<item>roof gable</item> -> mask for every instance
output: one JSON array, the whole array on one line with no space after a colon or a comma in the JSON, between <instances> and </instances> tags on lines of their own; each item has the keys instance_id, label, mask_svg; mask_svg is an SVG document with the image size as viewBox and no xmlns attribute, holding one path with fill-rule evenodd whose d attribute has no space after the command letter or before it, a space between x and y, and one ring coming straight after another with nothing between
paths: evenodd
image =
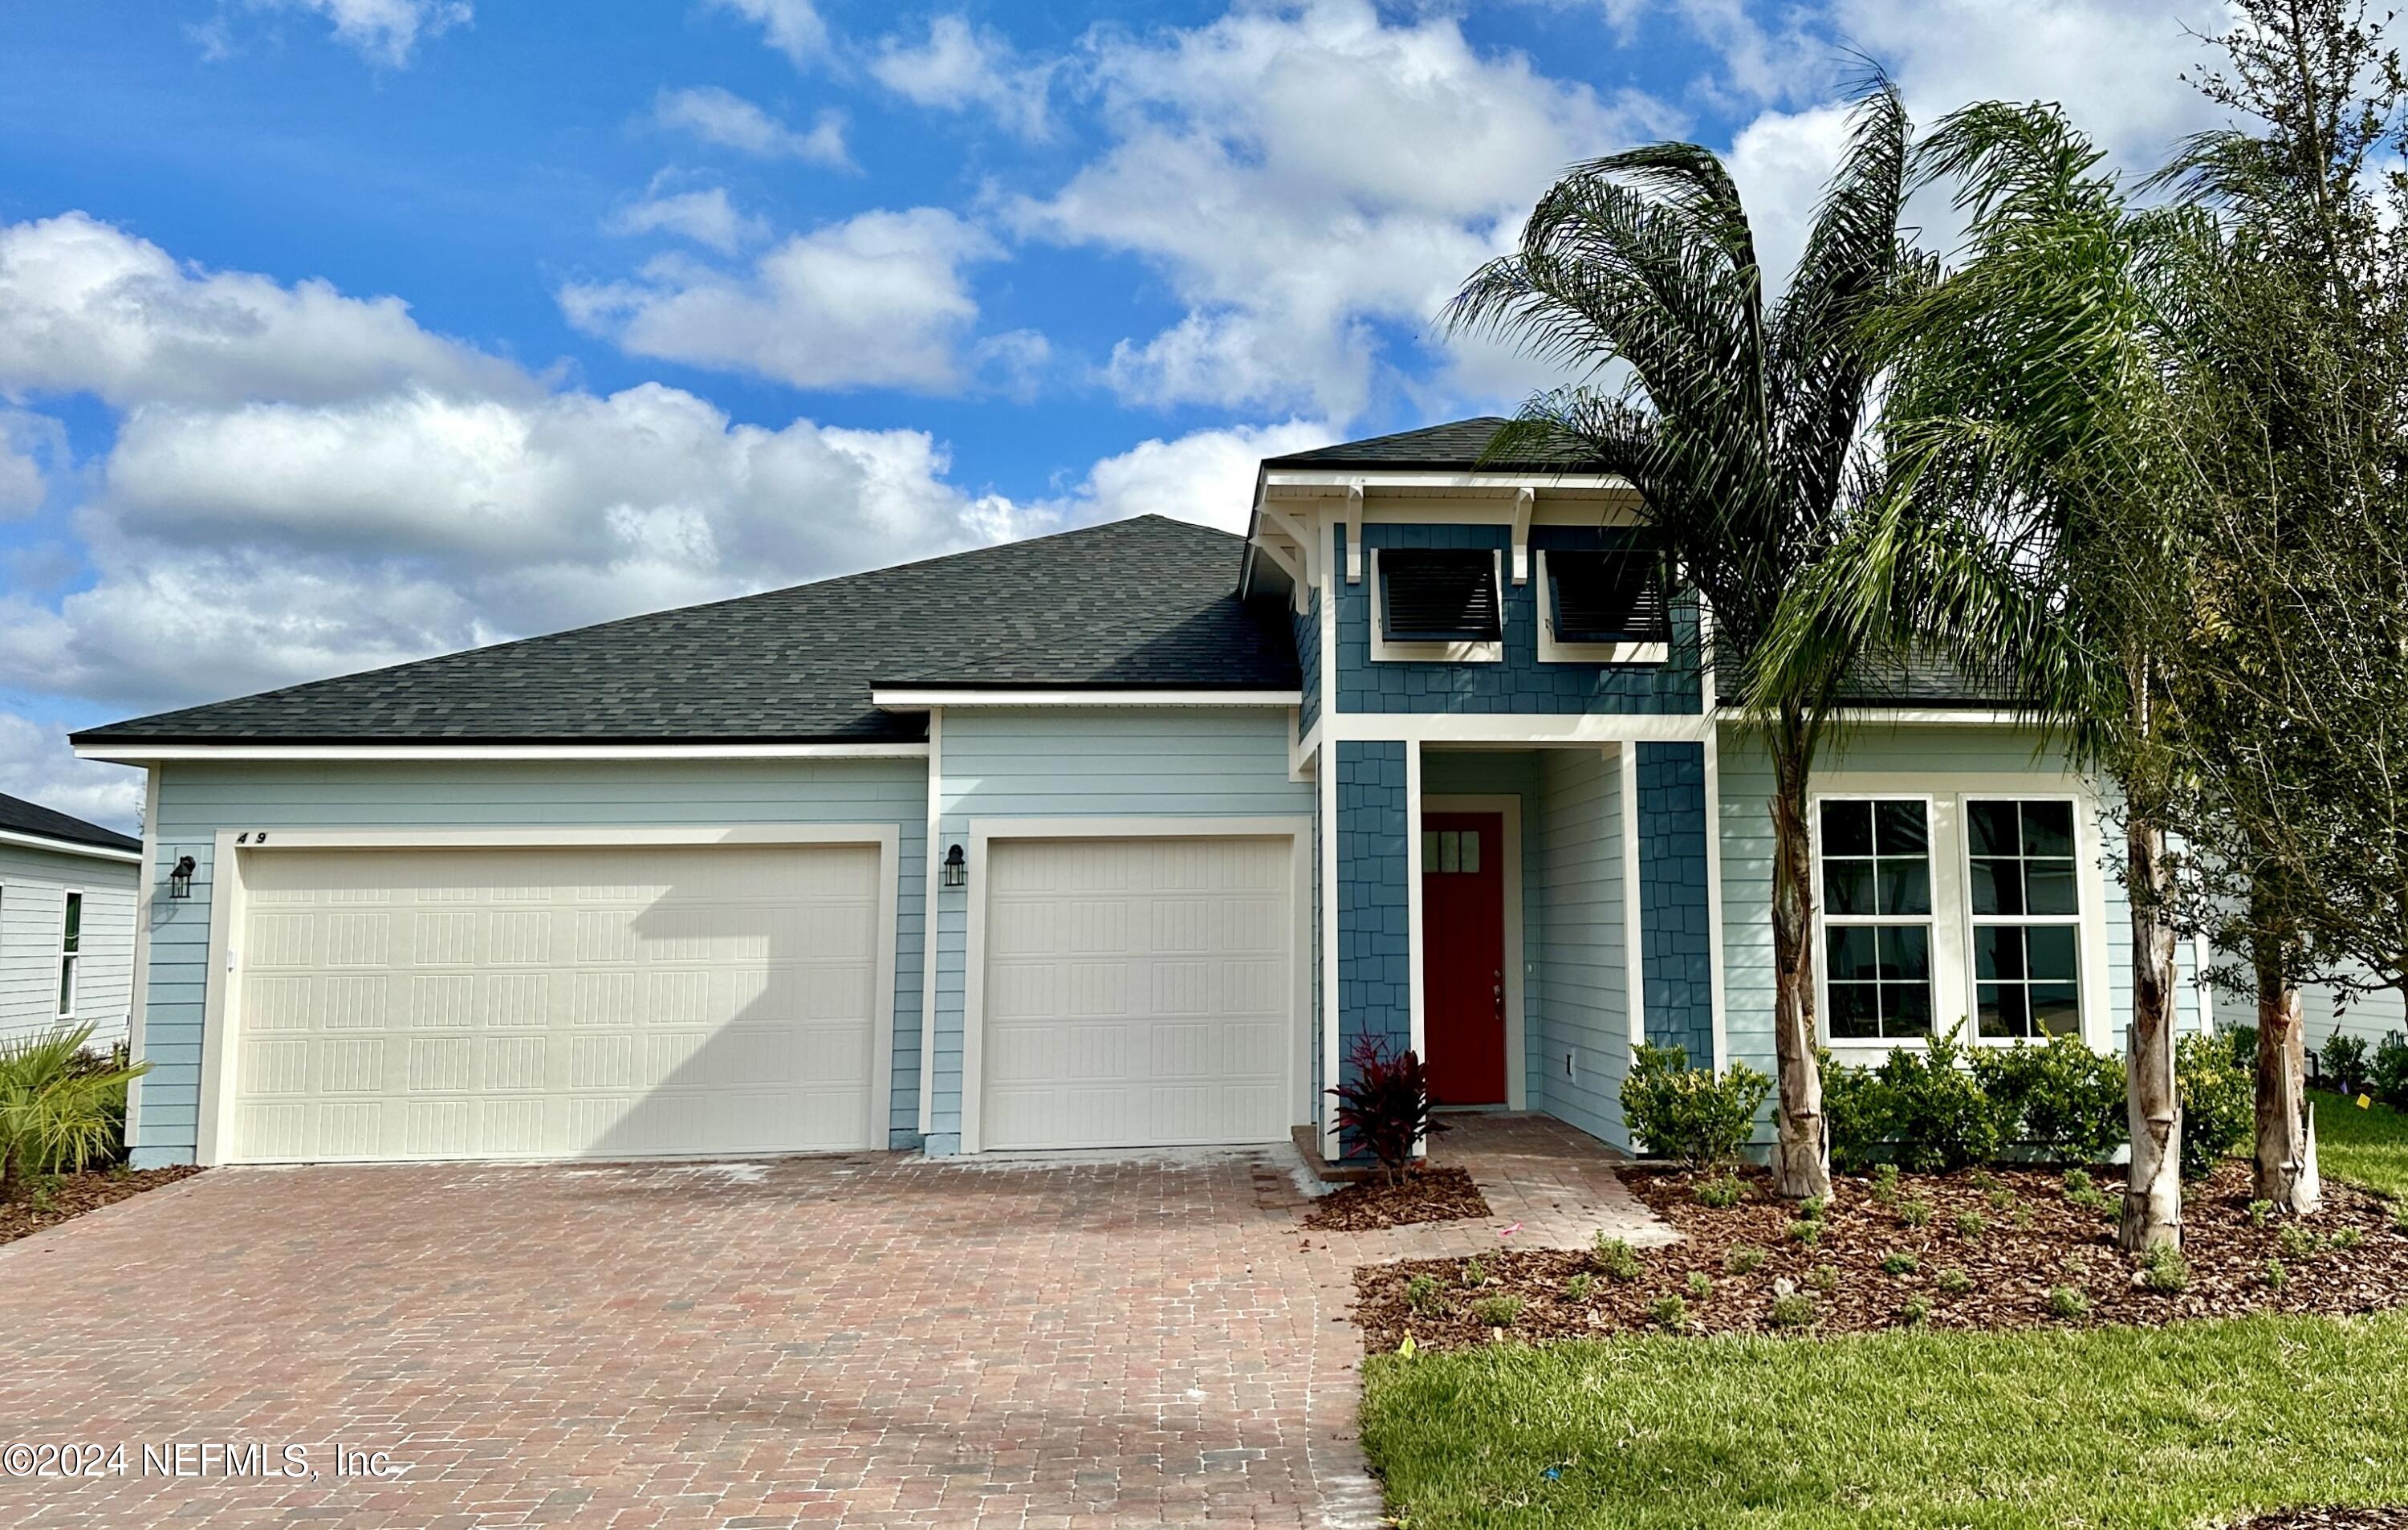
<instances>
[{"instance_id":1,"label":"roof gable","mask_svg":"<svg viewBox=\"0 0 2408 1530\"><path fill-rule=\"evenodd\" d=\"M0 794L0 831L111 850L140 851L142 840L7 794Z\"/></svg>"},{"instance_id":2,"label":"roof gable","mask_svg":"<svg viewBox=\"0 0 2408 1530\"><path fill-rule=\"evenodd\" d=\"M1475 418L1333 445L1266 460L1265 468L1338 469L1341 468L1484 471L1596 471L1599 465L1578 443L1567 437L1561 447L1534 460L1482 464L1480 460L1497 432L1512 422L1502 417Z\"/></svg>"}]
</instances>

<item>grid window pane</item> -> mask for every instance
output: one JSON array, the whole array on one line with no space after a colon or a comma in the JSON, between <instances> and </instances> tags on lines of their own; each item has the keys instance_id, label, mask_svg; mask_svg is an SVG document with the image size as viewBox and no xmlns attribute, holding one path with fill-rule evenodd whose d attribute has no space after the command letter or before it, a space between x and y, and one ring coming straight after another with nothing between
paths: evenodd
<instances>
[{"instance_id":1,"label":"grid window pane","mask_svg":"<svg viewBox=\"0 0 2408 1530\"><path fill-rule=\"evenodd\" d=\"M1828 1018L1829 1034L1836 1038L1870 1039L1879 1037L1879 985L1868 982L1833 982L1828 985L1830 1014Z\"/></svg>"},{"instance_id":2,"label":"grid window pane","mask_svg":"<svg viewBox=\"0 0 2408 1530\"><path fill-rule=\"evenodd\" d=\"M1870 802L1847 800L1827 800L1820 805L1823 848L1827 855L1844 856L1870 856L1873 852Z\"/></svg>"},{"instance_id":3,"label":"grid window pane","mask_svg":"<svg viewBox=\"0 0 2408 1530\"><path fill-rule=\"evenodd\" d=\"M1885 858L1899 856L1923 856L1928 854L1928 841L1925 808L1921 801L1880 801L1874 804L1874 853Z\"/></svg>"},{"instance_id":4,"label":"grid window pane","mask_svg":"<svg viewBox=\"0 0 2408 1530\"><path fill-rule=\"evenodd\" d=\"M1978 1030L1983 1038L2017 1039L2028 1036L2028 1022L2026 1011L2026 989L2020 984L1982 983L1978 987Z\"/></svg>"},{"instance_id":5,"label":"grid window pane","mask_svg":"<svg viewBox=\"0 0 2408 1530\"><path fill-rule=\"evenodd\" d=\"M1842 915L1872 915L1877 909L1875 862L1870 859L1826 860L1824 877L1825 903L1828 913Z\"/></svg>"},{"instance_id":6,"label":"grid window pane","mask_svg":"<svg viewBox=\"0 0 2408 1530\"><path fill-rule=\"evenodd\" d=\"M2077 990L2072 984L2033 983L2029 991L2035 1036L2080 1036L2080 1018Z\"/></svg>"},{"instance_id":7,"label":"grid window pane","mask_svg":"<svg viewBox=\"0 0 2408 1530\"><path fill-rule=\"evenodd\" d=\"M2064 801L2041 801L2020 803L2023 846L2021 853L2028 857L2071 858L2075 852L2071 804Z\"/></svg>"},{"instance_id":8,"label":"grid window pane","mask_svg":"<svg viewBox=\"0 0 2408 1530\"><path fill-rule=\"evenodd\" d=\"M1901 1038L1930 1034L1932 1025L1930 988L1928 983L1884 983L1881 987L1883 1035L1885 1038Z\"/></svg>"},{"instance_id":9,"label":"grid window pane","mask_svg":"<svg viewBox=\"0 0 2408 1530\"><path fill-rule=\"evenodd\" d=\"M2019 979L2025 977L2023 931L2016 926L1980 925L1974 930L1974 948L1977 979L1985 982L2006 979Z\"/></svg>"},{"instance_id":10,"label":"grid window pane","mask_svg":"<svg viewBox=\"0 0 2408 1530\"><path fill-rule=\"evenodd\" d=\"M2073 863L2070 860L2053 862L2034 860L2025 863L2026 890L2025 912L2042 915L2070 915L2078 913L2078 895Z\"/></svg>"},{"instance_id":11,"label":"grid window pane","mask_svg":"<svg viewBox=\"0 0 2408 1530\"><path fill-rule=\"evenodd\" d=\"M2071 925L2030 927L2021 931L2028 955L2028 971L2031 979L2072 983L2077 974L2076 930Z\"/></svg>"},{"instance_id":12,"label":"grid window pane","mask_svg":"<svg viewBox=\"0 0 2408 1530\"><path fill-rule=\"evenodd\" d=\"M1977 801L1968 804L1966 813L1971 852L1976 856L2015 855L2019 853L2018 815L2015 803L1995 801Z\"/></svg>"},{"instance_id":13,"label":"grid window pane","mask_svg":"<svg viewBox=\"0 0 2408 1530\"><path fill-rule=\"evenodd\" d=\"M1827 948L1828 954L1828 977L1834 984L1873 979L1878 971L1875 930L1869 926L1834 927L1827 931Z\"/></svg>"},{"instance_id":14,"label":"grid window pane","mask_svg":"<svg viewBox=\"0 0 2408 1530\"><path fill-rule=\"evenodd\" d=\"M1928 859L1899 860L1884 858L1872 864L1879 867L1876 882L1877 910L1880 914L1907 916L1927 915L1931 911L1929 865Z\"/></svg>"},{"instance_id":15,"label":"grid window pane","mask_svg":"<svg viewBox=\"0 0 2408 1530\"><path fill-rule=\"evenodd\" d=\"M1990 857L1972 860L1971 873L1972 910L1978 915L2019 914L2024 911L2020 863L2014 859Z\"/></svg>"},{"instance_id":16,"label":"grid window pane","mask_svg":"<svg viewBox=\"0 0 2408 1530\"><path fill-rule=\"evenodd\" d=\"M1903 981L1928 985L1929 974L1929 931L1922 926L1875 926L1878 935L1879 976L1885 983Z\"/></svg>"},{"instance_id":17,"label":"grid window pane","mask_svg":"<svg viewBox=\"0 0 2408 1530\"><path fill-rule=\"evenodd\" d=\"M74 952L79 950L80 917L82 906L82 894L79 893L67 893L64 901L62 951L67 952Z\"/></svg>"}]
</instances>

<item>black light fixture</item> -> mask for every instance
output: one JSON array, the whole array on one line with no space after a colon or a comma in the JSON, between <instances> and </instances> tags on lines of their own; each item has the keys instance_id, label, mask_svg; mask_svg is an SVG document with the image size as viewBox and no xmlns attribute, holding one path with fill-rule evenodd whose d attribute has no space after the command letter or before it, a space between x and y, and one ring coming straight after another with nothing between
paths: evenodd
<instances>
[{"instance_id":1,"label":"black light fixture","mask_svg":"<svg viewBox=\"0 0 2408 1530\"><path fill-rule=\"evenodd\" d=\"M192 879L197 865L193 855L185 854L179 859L171 870L169 879L169 895L171 899L188 899L191 894Z\"/></svg>"},{"instance_id":2,"label":"black light fixture","mask_svg":"<svg viewBox=\"0 0 2408 1530\"><path fill-rule=\"evenodd\" d=\"M951 846L942 864L942 885L949 889L965 887L967 882L967 862L965 849L959 842Z\"/></svg>"}]
</instances>

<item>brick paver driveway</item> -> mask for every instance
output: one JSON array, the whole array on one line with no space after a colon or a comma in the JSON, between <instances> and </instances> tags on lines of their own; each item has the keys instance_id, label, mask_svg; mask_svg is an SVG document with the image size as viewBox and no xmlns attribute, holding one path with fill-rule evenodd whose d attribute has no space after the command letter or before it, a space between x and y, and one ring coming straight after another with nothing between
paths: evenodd
<instances>
[{"instance_id":1,"label":"brick paver driveway","mask_svg":"<svg viewBox=\"0 0 2408 1530\"><path fill-rule=\"evenodd\" d=\"M72 1482L0 1478L0 1523L15 1526L353 1526L935 1524L1373 1523L1379 1509L1352 1438L1359 1336L1345 1317L1352 1251L1298 1233L1293 1188L1273 1160L1228 1155L997 1168L880 1155L715 1166L442 1166L214 1171L0 1250L0 1443L123 1445L122 1474ZM256 1445L273 1469L298 1445L318 1480L226 1475L221 1448ZM389 1452L400 1475L382 1480L335 1476L336 1449Z\"/></svg>"}]
</instances>

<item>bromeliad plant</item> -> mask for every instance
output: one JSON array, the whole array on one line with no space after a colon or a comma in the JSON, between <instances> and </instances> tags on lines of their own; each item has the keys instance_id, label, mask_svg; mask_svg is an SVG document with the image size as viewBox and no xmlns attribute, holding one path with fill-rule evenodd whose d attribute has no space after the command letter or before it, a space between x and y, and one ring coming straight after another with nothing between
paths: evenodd
<instances>
[{"instance_id":1,"label":"bromeliad plant","mask_svg":"<svg viewBox=\"0 0 2408 1530\"><path fill-rule=\"evenodd\" d=\"M1326 1091L1338 1101L1336 1115L1344 1141L1375 1158L1394 1184L1412 1164L1416 1150L1427 1137L1449 1129L1435 1118L1426 1066L1413 1050L1396 1051L1383 1037L1365 1037L1351 1049L1342 1083Z\"/></svg>"},{"instance_id":2,"label":"bromeliad plant","mask_svg":"<svg viewBox=\"0 0 2408 1530\"><path fill-rule=\"evenodd\" d=\"M88 1051L94 1028L87 1024L0 1042L0 1204L30 1199L36 1177L59 1172L79 1172L111 1155L122 1142L126 1084L149 1069L148 1063L127 1065Z\"/></svg>"}]
</instances>

